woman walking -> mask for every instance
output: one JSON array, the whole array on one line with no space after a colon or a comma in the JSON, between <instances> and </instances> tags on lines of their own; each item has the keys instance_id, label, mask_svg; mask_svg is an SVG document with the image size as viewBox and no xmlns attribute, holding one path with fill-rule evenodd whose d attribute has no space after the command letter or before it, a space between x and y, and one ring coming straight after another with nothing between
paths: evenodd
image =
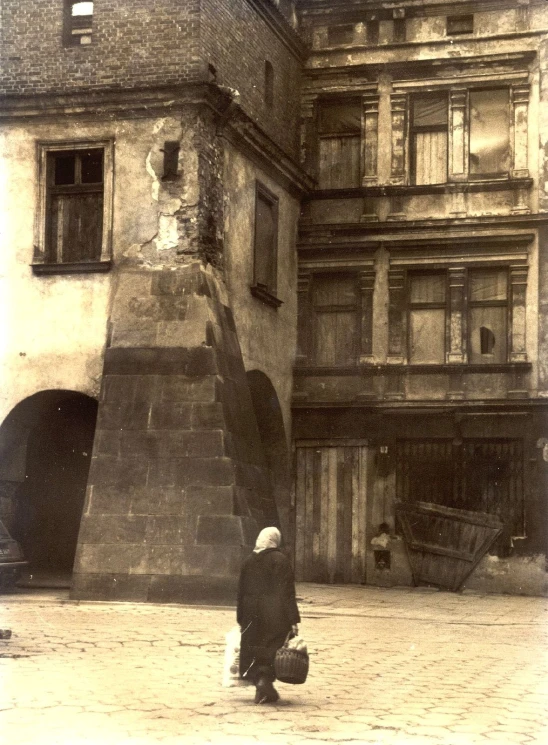
<instances>
[{"instance_id":1,"label":"woman walking","mask_svg":"<svg viewBox=\"0 0 548 745\"><path fill-rule=\"evenodd\" d=\"M300 617L296 602L293 572L289 561L279 548L282 536L276 527L268 527L260 532L253 553L245 560L240 573L237 608L237 621L241 628L240 677L250 681L256 686L255 703L274 703L280 698L273 684L275 679L274 662L276 651L282 646L291 629L296 634Z\"/></svg>"}]
</instances>

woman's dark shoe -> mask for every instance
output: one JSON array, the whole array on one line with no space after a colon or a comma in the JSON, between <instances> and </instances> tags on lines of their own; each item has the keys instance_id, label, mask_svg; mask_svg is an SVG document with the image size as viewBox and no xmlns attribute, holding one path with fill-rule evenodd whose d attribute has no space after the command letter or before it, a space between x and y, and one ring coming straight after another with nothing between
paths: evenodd
<instances>
[{"instance_id":1,"label":"woman's dark shoe","mask_svg":"<svg viewBox=\"0 0 548 745\"><path fill-rule=\"evenodd\" d=\"M279 695L271 681L266 678L261 677L258 681L256 685L255 704L274 703L279 700Z\"/></svg>"}]
</instances>

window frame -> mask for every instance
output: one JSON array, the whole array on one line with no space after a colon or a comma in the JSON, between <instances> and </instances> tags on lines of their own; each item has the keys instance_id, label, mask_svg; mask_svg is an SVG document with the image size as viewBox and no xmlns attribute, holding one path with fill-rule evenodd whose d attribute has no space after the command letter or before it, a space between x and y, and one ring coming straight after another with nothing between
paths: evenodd
<instances>
[{"instance_id":1,"label":"window frame","mask_svg":"<svg viewBox=\"0 0 548 745\"><path fill-rule=\"evenodd\" d=\"M467 89L466 104L466 115L467 137L466 141L467 151L467 181L497 180L506 179L510 176L515 155L512 139L512 130L514 125L512 119L512 93L510 85L489 85L491 86L471 87ZM491 172L482 172L472 173L471 166L472 151L471 150L472 132L471 103L470 98L472 93L486 93L504 90L508 92L508 153L509 161L507 170Z\"/></svg>"},{"instance_id":2,"label":"window frame","mask_svg":"<svg viewBox=\"0 0 548 745\"><path fill-rule=\"evenodd\" d=\"M446 136L445 182L437 182L421 184L423 186L429 186L441 183L447 183L449 175L449 145L450 141L449 132L449 119L450 115L448 90L437 91L430 91L426 93L412 93L410 97L409 104L409 169L410 181L412 185L417 185L416 180L416 152L415 143L417 134L429 132L444 132ZM446 107L447 117L445 125L441 124L437 125L416 125L414 121L414 102L419 99L423 100L429 98L441 98L443 95L446 100Z\"/></svg>"},{"instance_id":3,"label":"window frame","mask_svg":"<svg viewBox=\"0 0 548 745\"><path fill-rule=\"evenodd\" d=\"M253 281L250 287L251 294L262 302L275 308L277 308L282 305L282 301L277 297L278 287L278 261L279 239L279 197L272 192L260 181L256 179L255 184L254 219L253 236ZM268 203L273 211L273 220L275 227L273 241L273 267L271 271L273 280L272 284L259 282L257 276L257 258L259 249L258 218L258 206L260 198Z\"/></svg>"},{"instance_id":4,"label":"window frame","mask_svg":"<svg viewBox=\"0 0 548 745\"><path fill-rule=\"evenodd\" d=\"M92 46L93 42L93 25L95 13L95 0L89 0L93 2L93 12L89 17L91 20L91 33L89 34L91 41L86 44L82 44L80 40L81 37L72 33L73 29L73 17L80 17L84 18L89 16L72 16L72 10L73 6L85 0L65 0L64 9L63 34L63 45L66 47L84 48Z\"/></svg>"},{"instance_id":5,"label":"window frame","mask_svg":"<svg viewBox=\"0 0 548 745\"><path fill-rule=\"evenodd\" d=\"M447 269L428 269L414 268L409 270L406 275L406 322L407 360L410 365L437 365L446 363L448 348L448 330L447 326L448 322L449 298L449 279ZM443 327L443 362L411 362L412 341L411 334L411 314L413 310L440 310L441 308L444 312ZM427 276L443 276L444 282L444 302L431 301L421 302L413 302L411 299L412 279L416 276L424 277Z\"/></svg>"},{"instance_id":6,"label":"window frame","mask_svg":"<svg viewBox=\"0 0 548 745\"><path fill-rule=\"evenodd\" d=\"M317 172L318 182L320 185L320 160L321 146L320 144L322 140L332 140L335 138L343 138L348 139L353 138L358 139L358 151L359 155L357 183L352 185L340 186L332 186L326 187L319 185L319 190L339 190L359 188L362 184L364 176L364 121L363 98L355 95L350 96L343 96L319 98L317 104L316 126L317 140ZM345 105L359 107L360 115L360 126L354 130L346 132L340 132L335 130L323 129L322 122L322 117L323 111L331 108L344 107Z\"/></svg>"},{"instance_id":7,"label":"window frame","mask_svg":"<svg viewBox=\"0 0 548 745\"><path fill-rule=\"evenodd\" d=\"M361 318L361 306L359 280L358 272L350 270L338 269L333 271L316 271L311 276L311 287L310 304L312 317L310 326L311 356L311 366L317 368L342 369L358 366L360 354ZM352 312L354 316L353 339L353 353L351 362L346 361L340 364L322 365L318 364L318 314L342 313ZM355 294L354 303L334 304L326 304L320 305L315 302L315 294L318 281L334 281L341 278L351 280L354 286Z\"/></svg>"},{"instance_id":8,"label":"window frame","mask_svg":"<svg viewBox=\"0 0 548 745\"><path fill-rule=\"evenodd\" d=\"M70 140L41 142L37 142L37 151L38 171L35 222L35 235L32 268L35 274L74 273L79 272L104 272L110 269L112 262L113 189L114 185L114 139L103 139L101 140L71 141ZM54 153L83 151L99 149L103 150L103 212L101 254L99 260L86 260L79 262L67 262L51 261L48 255L47 230L49 203L51 191L48 182L48 161Z\"/></svg>"},{"instance_id":9,"label":"window frame","mask_svg":"<svg viewBox=\"0 0 548 745\"><path fill-rule=\"evenodd\" d=\"M474 266L467 269L466 285L467 283L466 304L465 310L467 319L467 328L466 343L467 357L469 364L480 365L484 366L509 363L510 343L509 334L512 324L511 291L509 266L500 267L486 266ZM472 336L471 311L475 308L496 308L505 308L505 326L504 330L505 338L505 357L502 361L478 360L472 361ZM502 272L504 271L506 275L506 297L502 300L472 300L471 295L472 277L474 273L484 272Z\"/></svg>"}]
</instances>

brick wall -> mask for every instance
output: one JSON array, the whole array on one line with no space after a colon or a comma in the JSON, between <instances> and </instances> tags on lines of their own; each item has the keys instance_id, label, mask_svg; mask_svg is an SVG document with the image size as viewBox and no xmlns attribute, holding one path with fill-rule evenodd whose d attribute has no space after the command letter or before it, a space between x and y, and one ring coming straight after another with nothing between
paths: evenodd
<instances>
[{"instance_id":1,"label":"brick wall","mask_svg":"<svg viewBox=\"0 0 548 745\"><path fill-rule=\"evenodd\" d=\"M217 68L219 83L238 90L241 95L240 101L248 113L281 145L294 149L297 129L294 124L298 106L298 86L299 62L249 0L122 0L94 0L92 44L83 46L63 46L64 0L2 0L0 28L0 95L32 95L51 92L66 93L91 87L96 89L133 88L207 80L209 62ZM265 59L274 66L274 106L267 110L263 97ZM264 5L271 7L271 3L264 0Z\"/></svg>"},{"instance_id":2,"label":"brick wall","mask_svg":"<svg viewBox=\"0 0 548 745\"><path fill-rule=\"evenodd\" d=\"M246 111L269 135L292 153L296 153L298 132L298 125L300 62L266 22L260 18L248 0L202 0L202 38L207 61L216 68L218 82L238 90L241 104ZM266 59L272 64L274 73L274 98L272 107L268 108L264 99L264 71Z\"/></svg>"},{"instance_id":3,"label":"brick wall","mask_svg":"<svg viewBox=\"0 0 548 745\"><path fill-rule=\"evenodd\" d=\"M65 92L85 87L135 87L198 79L201 73L199 46L199 0L108 0L94 0L93 41L89 46L63 47L63 0L2 0L2 71L0 92L7 94L32 94L51 91Z\"/></svg>"}]
</instances>

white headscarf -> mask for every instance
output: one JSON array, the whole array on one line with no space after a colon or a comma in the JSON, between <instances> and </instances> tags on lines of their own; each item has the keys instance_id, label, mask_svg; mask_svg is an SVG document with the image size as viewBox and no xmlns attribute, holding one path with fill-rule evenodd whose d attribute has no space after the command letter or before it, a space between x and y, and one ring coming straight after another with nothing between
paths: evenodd
<instances>
[{"instance_id":1,"label":"white headscarf","mask_svg":"<svg viewBox=\"0 0 548 745\"><path fill-rule=\"evenodd\" d=\"M254 553L258 553L267 549L278 548L281 542L281 533L276 527L268 527L261 530L257 538Z\"/></svg>"}]
</instances>

